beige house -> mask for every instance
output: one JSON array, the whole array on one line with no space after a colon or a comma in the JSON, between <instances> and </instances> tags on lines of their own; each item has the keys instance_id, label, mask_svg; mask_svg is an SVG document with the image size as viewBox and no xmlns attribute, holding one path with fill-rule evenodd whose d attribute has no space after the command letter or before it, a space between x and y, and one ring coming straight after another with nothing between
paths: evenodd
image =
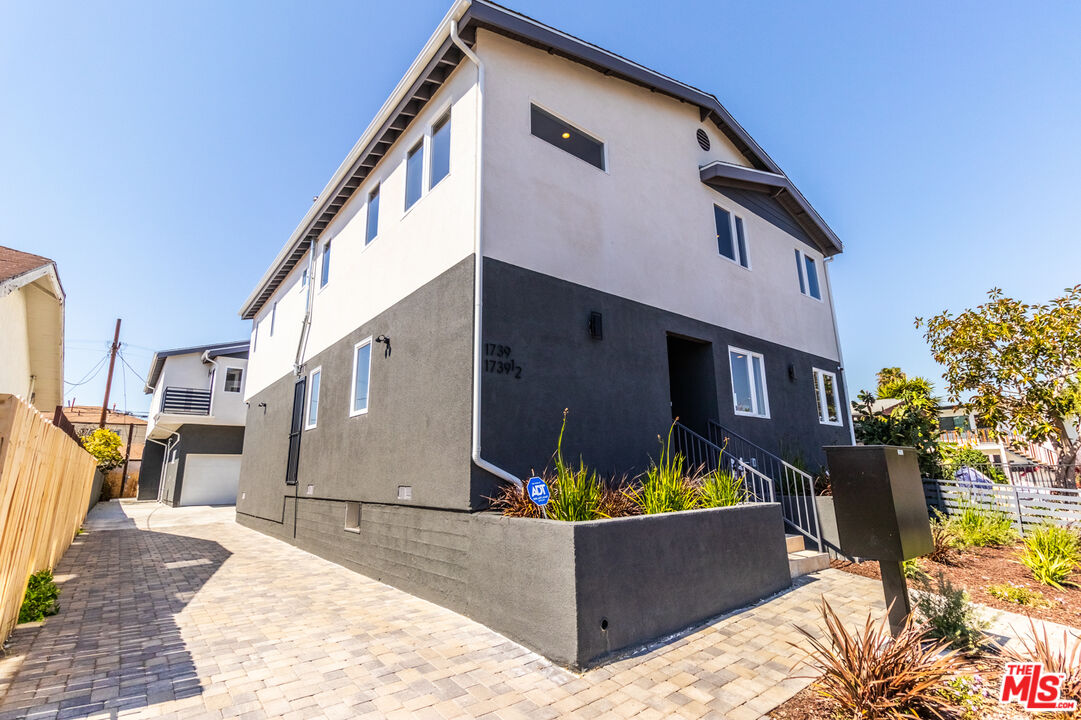
<instances>
[{"instance_id":1,"label":"beige house","mask_svg":"<svg viewBox=\"0 0 1081 720\"><path fill-rule=\"evenodd\" d=\"M53 413L63 402L64 292L59 279L55 262L47 258L0 246L0 335L3 339L3 349L0 353L0 393L12 393L26 400L42 412Z\"/></svg>"}]
</instances>

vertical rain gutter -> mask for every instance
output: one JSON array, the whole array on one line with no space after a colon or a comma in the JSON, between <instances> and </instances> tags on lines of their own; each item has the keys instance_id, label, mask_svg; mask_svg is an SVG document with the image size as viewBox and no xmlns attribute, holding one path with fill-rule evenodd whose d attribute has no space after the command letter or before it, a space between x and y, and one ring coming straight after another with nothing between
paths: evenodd
<instances>
[{"instance_id":1,"label":"vertical rain gutter","mask_svg":"<svg viewBox=\"0 0 1081 720\"><path fill-rule=\"evenodd\" d=\"M844 363L832 289L832 283L830 277L829 268L834 258L832 256L824 259L823 266L830 304L831 316L841 374L842 384L845 396L845 414L847 418L851 444L856 445L851 406L852 402L847 379L847 370Z\"/></svg>"},{"instance_id":2,"label":"vertical rain gutter","mask_svg":"<svg viewBox=\"0 0 1081 720\"><path fill-rule=\"evenodd\" d=\"M311 243L308 255L308 264L304 271L307 280L306 293L306 304L297 350L293 367L294 375L300 377L303 365L303 359L311 323L314 279L313 272L317 243L314 239Z\"/></svg>"},{"instance_id":3,"label":"vertical rain gutter","mask_svg":"<svg viewBox=\"0 0 1081 720\"><path fill-rule=\"evenodd\" d=\"M478 467L520 488L522 484L521 480L511 473L483 459L481 444L481 416L482 396L481 389L483 353L482 332L483 310L482 183L483 155L483 124L485 67L479 56L459 37L457 19L451 19L449 35L451 40L477 68L475 176L474 251L475 268L474 272L473 365L472 432L472 461Z\"/></svg>"}]
</instances>

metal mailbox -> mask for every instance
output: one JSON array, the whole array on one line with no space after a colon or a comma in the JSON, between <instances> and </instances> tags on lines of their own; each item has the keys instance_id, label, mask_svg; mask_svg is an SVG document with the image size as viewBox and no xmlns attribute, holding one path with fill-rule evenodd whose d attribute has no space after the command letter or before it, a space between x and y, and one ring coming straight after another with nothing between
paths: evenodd
<instances>
[{"instance_id":1,"label":"metal mailbox","mask_svg":"<svg viewBox=\"0 0 1081 720\"><path fill-rule=\"evenodd\" d=\"M884 446L825 446L833 491L840 547L848 555L881 561L898 562L930 553L933 547L927 508L915 449L910 447Z\"/></svg>"}]
</instances>

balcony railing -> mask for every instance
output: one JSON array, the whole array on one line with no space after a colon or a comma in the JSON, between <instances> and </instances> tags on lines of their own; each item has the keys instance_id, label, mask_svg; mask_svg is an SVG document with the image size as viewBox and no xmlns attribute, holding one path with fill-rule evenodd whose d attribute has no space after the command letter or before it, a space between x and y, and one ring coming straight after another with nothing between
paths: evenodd
<instances>
[{"instance_id":1,"label":"balcony railing","mask_svg":"<svg viewBox=\"0 0 1081 720\"><path fill-rule=\"evenodd\" d=\"M998 434L993 430L988 428L980 428L974 431L972 430L944 430L940 432L940 440L953 443L964 444L976 442L990 444L998 444L1000 441Z\"/></svg>"},{"instance_id":2,"label":"balcony railing","mask_svg":"<svg viewBox=\"0 0 1081 720\"><path fill-rule=\"evenodd\" d=\"M191 415L210 415L211 395L210 390L176 387L166 387L163 395L161 413L166 414Z\"/></svg>"}]
</instances>

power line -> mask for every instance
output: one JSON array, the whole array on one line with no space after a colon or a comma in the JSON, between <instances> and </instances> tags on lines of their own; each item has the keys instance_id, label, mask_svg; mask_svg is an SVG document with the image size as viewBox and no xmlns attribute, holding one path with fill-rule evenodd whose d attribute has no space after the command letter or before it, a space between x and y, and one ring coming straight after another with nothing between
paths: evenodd
<instances>
[{"instance_id":1,"label":"power line","mask_svg":"<svg viewBox=\"0 0 1081 720\"><path fill-rule=\"evenodd\" d=\"M87 374L84 378L76 382L65 381L65 384L70 385L72 389L81 385L85 384L96 377L104 365L105 361L108 357L108 353L107 352Z\"/></svg>"},{"instance_id":2,"label":"power line","mask_svg":"<svg viewBox=\"0 0 1081 720\"><path fill-rule=\"evenodd\" d=\"M147 382L146 379L131 366L128 362L124 356L123 352L120 352L119 356L124 366L125 366L139 379L144 382L144 386Z\"/></svg>"}]
</instances>

